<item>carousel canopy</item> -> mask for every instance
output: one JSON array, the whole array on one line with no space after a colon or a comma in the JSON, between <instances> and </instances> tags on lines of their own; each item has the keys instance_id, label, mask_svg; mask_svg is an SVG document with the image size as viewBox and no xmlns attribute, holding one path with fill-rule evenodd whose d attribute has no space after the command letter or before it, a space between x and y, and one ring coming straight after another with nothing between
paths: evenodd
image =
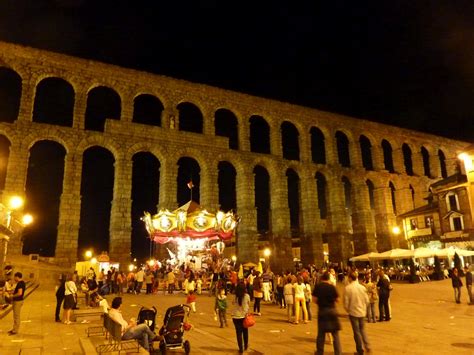
<instances>
[{"instance_id":1,"label":"carousel canopy","mask_svg":"<svg viewBox=\"0 0 474 355\"><path fill-rule=\"evenodd\" d=\"M231 238L239 222L240 218L232 212L228 212L218 211L214 214L209 212L194 201L190 201L172 212L167 209L163 209L153 216L146 212L142 219L144 222L151 238L156 242L163 244L173 240L175 238L188 237L194 239L207 238L208 240L219 239L227 240Z\"/></svg>"}]
</instances>

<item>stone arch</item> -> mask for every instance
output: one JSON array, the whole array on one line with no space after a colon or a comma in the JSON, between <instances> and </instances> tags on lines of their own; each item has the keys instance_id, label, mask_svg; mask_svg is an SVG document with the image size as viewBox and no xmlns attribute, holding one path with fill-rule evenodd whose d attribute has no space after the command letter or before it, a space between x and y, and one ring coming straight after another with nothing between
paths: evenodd
<instances>
[{"instance_id":1,"label":"stone arch","mask_svg":"<svg viewBox=\"0 0 474 355\"><path fill-rule=\"evenodd\" d=\"M348 138L346 134L338 129L335 134L337 151L338 155L338 161L341 166L345 167L349 167L351 166L350 155L350 143Z\"/></svg>"},{"instance_id":2,"label":"stone arch","mask_svg":"<svg viewBox=\"0 0 474 355\"><path fill-rule=\"evenodd\" d=\"M343 185L344 196L345 206L346 210L351 211L352 209L352 185L348 177L346 176L341 176L341 181Z\"/></svg>"},{"instance_id":3,"label":"stone arch","mask_svg":"<svg viewBox=\"0 0 474 355\"><path fill-rule=\"evenodd\" d=\"M390 190L391 201L394 215L397 215L397 208L396 193L396 189L394 183L391 181L390 181L388 186Z\"/></svg>"},{"instance_id":4,"label":"stone arch","mask_svg":"<svg viewBox=\"0 0 474 355\"><path fill-rule=\"evenodd\" d=\"M158 149L157 148L153 143L149 142L141 142L133 145L128 148L125 154L125 159L128 160L132 160L133 156L138 153L143 152L148 152L155 156L155 157L160 163L164 161L165 160L166 152L163 151Z\"/></svg>"},{"instance_id":5,"label":"stone arch","mask_svg":"<svg viewBox=\"0 0 474 355\"><path fill-rule=\"evenodd\" d=\"M95 134L81 140L77 146L75 150L77 154L83 155L86 150L94 146L99 146L97 147L103 148L111 152L115 161L119 160L123 157L123 153L119 148L116 142L103 136L104 135Z\"/></svg>"},{"instance_id":6,"label":"stone arch","mask_svg":"<svg viewBox=\"0 0 474 355\"><path fill-rule=\"evenodd\" d=\"M366 185L368 190L369 200L369 205L371 210L374 210L375 208L375 192L374 194L375 188L374 183L369 179L366 180Z\"/></svg>"},{"instance_id":7,"label":"stone arch","mask_svg":"<svg viewBox=\"0 0 474 355\"><path fill-rule=\"evenodd\" d=\"M87 97L87 104L85 114L85 129L90 130L103 132L104 131L106 119L111 119L120 120L121 114L121 97L116 91L106 86L97 86L89 90Z\"/></svg>"},{"instance_id":8,"label":"stone arch","mask_svg":"<svg viewBox=\"0 0 474 355\"><path fill-rule=\"evenodd\" d=\"M289 121L285 121L280 125L282 145L283 159L294 160L300 161L299 135L299 132L295 125Z\"/></svg>"},{"instance_id":9,"label":"stone arch","mask_svg":"<svg viewBox=\"0 0 474 355\"><path fill-rule=\"evenodd\" d=\"M325 136L323 132L320 128L314 126L310 128L311 144L311 152L312 162L318 164L326 164L326 155L325 140Z\"/></svg>"},{"instance_id":10,"label":"stone arch","mask_svg":"<svg viewBox=\"0 0 474 355\"><path fill-rule=\"evenodd\" d=\"M257 230L260 235L264 235L270 231L270 198L271 200L270 191L270 175L267 169L261 165L255 165L253 170L254 178L254 183L255 205L257 212Z\"/></svg>"},{"instance_id":11,"label":"stone arch","mask_svg":"<svg viewBox=\"0 0 474 355\"><path fill-rule=\"evenodd\" d=\"M325 176L325 175L318 171L315 175L316 185L317 187L318 205L319 210L321 219L326 219L328 214L328 193L327 180Z\"/></svg>"},{"instance_id":12,"label":"stone arch","mask_svg":"<svg viewBox=\"0 0 474 355\"><path fill-rule=\"evenodd\" d=\"M18 118L22 92L22 78L15 70L5 67L0 67L0 122L13 123Z\"/></svg>"},{"instance_id":13,"label":"stone arch","mask_svg":"<svg viewBox=\"0 0 474 355\"><path fill-rule=\"evenodd\" d=\"M5 135L1 134L0 135L0 191L4 190L6 178L10 152L11 142Z\"/></svg>"},{"instance_id":14,"label":"stone arch","mask_svg":"<svg viewBox=\"0 0 474 355\"><path fill-rule=\"evenodd\" d=\"M229 140L229 148L235 150L239 149L239 138L238 134L239 128L239 124L237 116L230 110L225 108L220 108L214 112L214 117L215 135L220 136L227 137Z\"/></svg>"},{"instance_id":15,"label":"stone arch","mask_svg":"<svg viewBox=\"0 0 474 355\"><path fill-rule=\"evenodd\" d=\"M34 100L33 119L34 122L43 123L69 127L73 127L73 119L75 95L73 86L67 81L61 78L55 77L48 77L40 81L37 86Z\"/></svg>"},{"instance_id":16,"label":"stone arch","mask_svg":"<svg viewBox=\"0 0 474 355\"><path fill-rule=\"evenodd\" d=\"M250 146L251 152L269 154L271 153L270 146L270 126L266 120L262 116L254 115L249 118L250 128Z\"/></svg>"},{"instance_id":17,"label":"stone arch","mask_svg":"<svg viewBox=\"0 0 474 355\"><path fill-rule=\"evenodd\" d=\"M138 94L134 99L134 106L132 122L161 127L161 118L164 108L163 104L158 97L150 94Z\"/></svg>"},{"instance_id":18,"label":"stone arch","mask_svg":"<svg viewBox=\"0 0 474 355\"><path fill-rule=\"evenodd\" d=\"M404 163L405 169L406 174L410 176L414 175L413 168L412 151L410 147L407 143L403 143L402 148L403 159Z\"/></svg>"},{"instance_id":19,"label":"stone arch","mask_svg":"<svg viewBox=\"0 0 474 355\"><path fill-rule=\"evenodd\" d=\"M440 171L442 178L447 178L448 176L446 164L446 158L444 153L443 150L439 149L438 152L439 166L440 164Z\"/></svg>"},{"instance_id":20,"label":"stone arch","mask_svg":"<svg viewBox=\"0 0 474 355\"><path fill-rule=\"evenodd\" d=\"M150 244L149 235L141 219L145 210L153 215L157 213L157 207L159 199L160 173L160 169L161 163L154 154L148 151L141 151L135 153L132 157L131 196L131 247L132 257L142 259L149 256L149 250Z\"/></svg>"},{"instance_id":21,"label":"stone arch","mask_svg":"<svg viewBox=\"0 0 474 355\"><path fill-rule=\"evenodd\" d=\"M219 161L218 166L218 188L219 190L218 197L220 209L226 212L231 210L235 210L237 206L236 180L237 172L233 164L228 161Z\"/></svg>"},{"instance_id":22,"label":"stone arch","mask_svg":"<svg viewBox=\"0 0 474 355\"><path fill-rule=\"evenodd\" d=\"M21 140L21 147L30 150L37 142L45 140L49 141L53 141L59 144L65 148L67 153L69 153L70 149L69 143L70 139L62 130L52 129L53 130L41 131L34 131L29 134Z\"/></svg>"},{"instance_id":23,"label":"stone arch","mask_svg":"<svg viewBox=\"0 0 474 355\"><path fill-rule=\"evenodd\" d=\"M193 157L189 156L181 156L177 161L178 168L177 181L177 200L179 205L182 205L186 203L190 200L192 200L198 203L200 202L200 181L201 177L200 174L203 169L198 160ZM189 185L190 181L193 184Z\"/></svg>"},{"instance_id":24,"label":"stone arch","mask_svg":"<svg viewBox=\"0 0 474 355\"><path fill-rule=\"evenodd\" d=\"M43 256L54 256L58 233L60 201L63 190L64 172L65 157L67 153L65 147L55 141L44 139L35 142L29 150L28 167L25 188L25 211L35 216L35 223L28 227L25 237L23 247L23 253L26 254L38 253Z\"/></svg>"},{"instance_id":25,"label":"stone arch","mask_svg":"<svg viewBox=\"0 0 474 355\"><path fill-rule=\"evenodd\" d=\"M298 238L300 229L301 221L301 198L300 193L301 189L300 184L300 178L297 172L291 168L286 169L287 185L287 194L289 211L290 219L290 227L292 235Z\"/></svg>"},{"instance_id":26,"label":"stone arch","mask_svg":"<svg viewBox=\"0 0 474 355\"><path fill-rule=\"evenodd\" d=\"M204 119L201 111L198 106L193 103L187 102L182 102L177 105L177 109L179 113L179 130L182 131L198 133L203 133L203 129Z\"/></svg>"},{"instance_id":27,"label":"stone arch","mask_svg":"<svg viewBox=\"0 0 474 355\"><path fill-rule=\"evenodd\" d=\"M363 167L367 170L373 170L372 146L371 141L365 135L360 135L359 140L362 162Z\"/></svg>"},{"instance_id":28,"label":"stone arch","mask_svg":"<svg viewBox=\"0 0 474 355\"><path fill-rule=\"evenodd\" d=\"M78 257L87 248L93 248L97 251L102 251L109 250L110 234L111 207L113 199L115 184L115 166L116 158L112 151L100 145L90 144L82 152L82 166L81 187L80 191L81 195L81 200L80 223L78 241Z\"/></svg>"},{"instance_id":29,"label":"stone arch","mask_svg":"<svg viewBox=\"0 0 474 355\"><path fill-rule=\"evenodd\" d=\"M430 155L427 149L423 146L422 145L420 152L421 152L423 167L424 175L428 177L431 177L430 160Z\"/></svg>"},{"instance_id":30,"label":"stone arch","mask_svg":"<svg viewBox=\"0 0 474 355\"><path fill-rule=\"evenodd\" d=\"M388 171L389 173L393 173L395 172L393 160L393 151L392 146L388 140L384 139L383 139L381 143L382 151L383 151L384 169Z\"/></svg>"}]
</instances>

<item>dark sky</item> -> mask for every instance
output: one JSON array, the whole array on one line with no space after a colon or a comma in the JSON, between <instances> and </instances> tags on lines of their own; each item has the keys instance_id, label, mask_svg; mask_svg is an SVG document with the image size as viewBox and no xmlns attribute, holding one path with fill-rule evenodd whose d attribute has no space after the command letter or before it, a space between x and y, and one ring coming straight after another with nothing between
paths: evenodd
<instances>
[{"instance_id":1,"label":"dark sky","mask_svg":"<svg viewBox=\"0 0 474 355\"><path fill-rule=\"evenodd\" d=\"M474 136L474 5L473 1L345 1L255 1L251 2L207 1L124 1L68 0L45 1L37 0L5 0L0 2L0 39L130 67L312 107L472 141Z\"/></svg>"}]
</instances>

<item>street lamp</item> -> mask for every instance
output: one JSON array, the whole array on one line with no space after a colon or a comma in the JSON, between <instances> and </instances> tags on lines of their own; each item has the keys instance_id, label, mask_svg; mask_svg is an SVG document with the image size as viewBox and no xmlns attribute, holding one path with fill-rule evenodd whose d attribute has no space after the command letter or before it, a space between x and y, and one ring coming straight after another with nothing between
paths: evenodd
<instances>
[{"instance_id":1,"label":"street lamp","mask_svg":"<svg viewBox=\"0 0 474 355\"><path fill-rule=\"evenodd\" d=\"M264 249L264 254L265 258L268 258L271 254L271 250L269 248L265 248L267 249Z\"/></svg>"},{"instance_id":2,"label":"street lamp","mask_svg":"<svg viewBox=\"0 0 474 355\"><path fill-rule=\"evenodd\" d=\"M9 201L9 205L10 209L15 210L16 210L22 207L24 203L24 199L18 196L12 196Z\"/></svg>"},{"instance_id":3,"label":"street lamp","mask_svg":"<svg viewBox=\"0 0 474 355\"><path fill-rule=\"evenodd\" d=\"M26 226L32 223L33 222L33 218L32 215L28 214L25 214L22 218L22 223L25 227Z\"/></svg>"},{"instance_id":4,"label":"street lamp","mask_svg":"<svg viewBox=\"0 0 474 355\"><path fill-rule=\"evenodd\" d=\"M401 231L399 227L398 226L394 226L392 229L392 231L394 235L399 235Z\"/></svg>"},{"instance_id":5,"label":"street lamp","mask_svg":"<svg viewBox=\"0 0 474 355\"><path fill-rule=\"evenodd\" d=\"M91 250L87 250L85 253L85 257L88 259L90 259L92 256L92 252Z\"/></svg>"}]
</instances>

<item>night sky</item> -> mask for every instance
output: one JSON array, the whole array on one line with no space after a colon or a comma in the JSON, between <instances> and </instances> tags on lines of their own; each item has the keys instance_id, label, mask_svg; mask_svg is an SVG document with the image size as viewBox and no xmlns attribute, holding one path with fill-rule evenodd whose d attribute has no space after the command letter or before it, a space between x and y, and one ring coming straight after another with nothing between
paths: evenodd
<instances>
[{"instance_id":1,"label":"night sky","mask_svg":"<svg viewBox=\"0 0 474 355\"><path fill-rule=\"evenodd\" d=\"M115 64L284 101L470 141L474 140L474 6L473 1L334 1L236 2L232 5L225 1L114 1L60 0L52 1L28 0L5 0L0 3L0 39Z\"/></svg>"}]
</instances>

